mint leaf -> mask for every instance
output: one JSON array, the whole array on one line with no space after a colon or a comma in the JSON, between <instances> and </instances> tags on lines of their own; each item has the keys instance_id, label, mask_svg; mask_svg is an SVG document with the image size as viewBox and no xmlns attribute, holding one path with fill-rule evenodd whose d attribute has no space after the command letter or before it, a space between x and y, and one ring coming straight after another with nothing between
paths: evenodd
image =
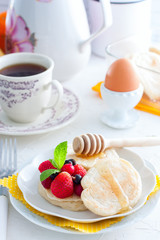
<instances>
[{"instance_id":1,"label":"mint leaf","mask_svg":"<svg viewBox=\"0 0 160 240\"><path fill-rule=\"evenodd\" d=\"M65 160L66 160L67 148L67 141L63 142L56 146L55 150L54 151L54 163L56 163L58 169L60 170L64 164Z\"/></svg>"},{"instance_id":2,"label":"mint leaf","mask_svg":"<svg viewBox=\"0 0 160 240\"><path fill-rule=\"evenodd\" d=\"M43 181L51 175L60 171L57 169L48 169L44 171L43 171L40 176L40 181Z\"/></svg>"},{"instance_id":3,"label":"mint leaf","mask_svg":"<svg viewBox=\"0 0 160 240\"><path fill-rule=\"evenodd\" d=\"M49 160L52 164L54 167L58 169L58 167L55 161L53 160L55 159L49 159Z\"/></svg>"}]
</instances>

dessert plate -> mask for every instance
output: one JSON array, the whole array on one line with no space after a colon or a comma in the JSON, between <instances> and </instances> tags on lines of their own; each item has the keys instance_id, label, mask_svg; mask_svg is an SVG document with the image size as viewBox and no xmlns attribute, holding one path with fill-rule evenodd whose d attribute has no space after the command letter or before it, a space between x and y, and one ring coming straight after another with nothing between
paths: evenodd
<instances>
[{"instance_id":1,"label":"dessert plate","mask_svg":"<svg viewBox=\"0 0 160 240\"><path fill-rule=\"evenodd\" d=\"M139 210L132 214L127 216L120 221L102 230L95 233L93 234L99 234L112 232L125 227L129 226L138 222L142 220L150 214L154 209L159 201L160 194L160 190L150 198L149 199L143 207L139 209ZM31 211L23 204L18 200L16 200L10 193L10 201L13 207L24 217L31 222L37 225L46 229L47 229L62 233L74 234L83 235L88 235L88 233L84 233L70 228L65 228L56 226L50 223L45 219L43 217L39 216ZM145 161L145 164L150 168L156 173L156 172L153 166L150 162Z\"/></svg>"},{"instance_id":2,"label":"dessert plate","mask_svg":"<svg viewBox=\"0 0 160 240\"><path fill-rule=\"evenodd\" d=\"M19 173L17 181L18 185L22 192L26 201L33 207L41 212L66 219L77 222L89 223L112 218L117 217L126 216L132 214L138 210L143 206L146 201L147 197L154 188L156 183L156 179L154 174L152 170L146 166L145 162L135 153L129 150L125 149L117 149L117 152L120 157L125 159L129 161L137 170L140 173L142 181L142 191L141 198L132 210L124 213L113 215L115 216L102 217L95 214L89 211L89 210L77 212L69 211L53 205L48 202L43 198L42 198L38 192L38 188L39 178L40 174L38 170L38 167L41 162L45 160L53 157L53 151L48 151L34 158L31 163L25 166Z\"/></svg>"},{"instance_id":3,"label":"dessert plate","mask_svg":"<svg viewBox=\"0 0 160 240\"><path fill-rule=\"evenodd\" d=\"M58 110L56 110L53 108L46 110L45 113L40 116L37 120L32 123L26 124L18 123L14 122L7 117L4 113L0 107L0 134L7 135L13 135L17 136L28 135L32 135L46 133L63 127L72 122L78 114L80 105L79 100L75 94L71 91L65 88L64 89L64 94L63 98L62 103ZM56 92L54 88L52 90L55 96Z\"/></svg>"}]
</instances>

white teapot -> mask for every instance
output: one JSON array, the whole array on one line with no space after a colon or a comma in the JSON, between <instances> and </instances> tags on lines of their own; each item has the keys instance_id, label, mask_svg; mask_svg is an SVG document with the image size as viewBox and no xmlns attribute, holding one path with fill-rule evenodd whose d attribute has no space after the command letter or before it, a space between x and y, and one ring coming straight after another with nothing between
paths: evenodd
<instances>
[{"instance_id":1,"label":"white teapot","mask_svg":"<svg viewBox=\"0 0 160 240\"><path fill-rule=\"evenodd\" d=\"M69 79L82 70L87 65L91 52L90 42L98 36L112 24L112 17L110 4L110 0L101 0L103 16L104 18L101 28L94 33L90 34L88 22L83 0L11 0L8 10L6 20L6 53L19 52L23 51L28 52L36 52L45 54L51 57L55 63L54 78L63 81Z\"/></svg>"}]
</instances>

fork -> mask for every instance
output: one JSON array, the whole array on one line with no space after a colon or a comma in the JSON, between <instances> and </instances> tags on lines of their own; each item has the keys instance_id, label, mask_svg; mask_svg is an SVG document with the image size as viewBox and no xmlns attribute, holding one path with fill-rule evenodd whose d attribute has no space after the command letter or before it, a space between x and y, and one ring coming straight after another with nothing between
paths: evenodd
<instances>
[{"instance_id":1,"label":"fork","mask_svg":"<svg viewBox=\"0 0 160 240\"><path fill-rule=\"evenodd\" d=\"M17 168L17 154L16 139L8 138L10 139L4 138L6 139L1 138L0 143L0 178L7 177L13 174ZM6 240L7 225L8 207L8 192L6 188L2 186L0 186L0 232L1 240Z\"/></svg>"}]
</instances>

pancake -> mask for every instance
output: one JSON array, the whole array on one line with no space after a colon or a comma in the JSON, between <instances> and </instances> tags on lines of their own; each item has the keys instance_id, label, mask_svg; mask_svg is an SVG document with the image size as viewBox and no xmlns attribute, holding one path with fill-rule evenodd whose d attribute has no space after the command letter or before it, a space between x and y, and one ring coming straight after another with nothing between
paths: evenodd
<instances>
[{"instance_id":1,"label":"pancake","mask_svg":"<svg viewBox=\"0 0 160 240\"><path fill-rule=\"evenodd\" d=\"M140 198L142 190L142 185L141 178L139 174L133 166L127 161L123 159L120 159L121 164L119 165L122 167L118 168L118 167L113 170L113 171L124 192L127 196L129 200L129 203L131 207L134 207Z\"/></svg>"},{"instance_id":2,"label":"pancake","mask_svg":"<svg viewBox=\"0 0 160 240\"><path fill-rule=\"evenodd\" d=\"M88 181L88 186L86 180L85 183L87 185L84 185L84 181L82 181L82 185L84 189L81 195L81 197L86 207L92 212L98 215L103 216L108 216L113 215L121 211L122 210L122 206L119 199L121 199L121 201L123 205L123 210L127 210L129 209L129 205L128 200L123 192L123 191L115 180L114 181L114 191L110 183L110 182L100 175L96 168L91 168L88 173L87 175L90 179L92 182ZM108 170L106 175L107 179L108 177L113 179L112 173ZM116 193L114 192L117 187L117 191Z\"/></svg>"},{"instance_id":3,"label":"pancake","mask_svg":"<svg viewBox=\"0 0 160 240\"><path fill-rule=\"evenodd\" d=\"M40 195L50 203L56 206L58 206L65 209L73 211L82 211L86 210L86 208L82 201L80 197L74 194L70 197L62 199L55 197L52 193L50 189L45 189L41 183L42 182L39 182L38 189Z\"/></svg>"},{"instance_id":4,"label":"pancake","mask_svg":"<svg viewBox=\"0 0 160 240\"><path fill-rule=\"evenodd\" d=\"M113 150L107 150L105 154L107 158L103 158L100 165L98 161L93 168L89 169L86 175L82 178L81 184L84 190L81 195L82 200L87 208L94 213L103 216L108 216L116 214L122 212L130 210L138 201L141 195L142 187L141 179L138 173L134 167L127 161L119 158L118 154Z\"/></svg>"}]
</instances>

